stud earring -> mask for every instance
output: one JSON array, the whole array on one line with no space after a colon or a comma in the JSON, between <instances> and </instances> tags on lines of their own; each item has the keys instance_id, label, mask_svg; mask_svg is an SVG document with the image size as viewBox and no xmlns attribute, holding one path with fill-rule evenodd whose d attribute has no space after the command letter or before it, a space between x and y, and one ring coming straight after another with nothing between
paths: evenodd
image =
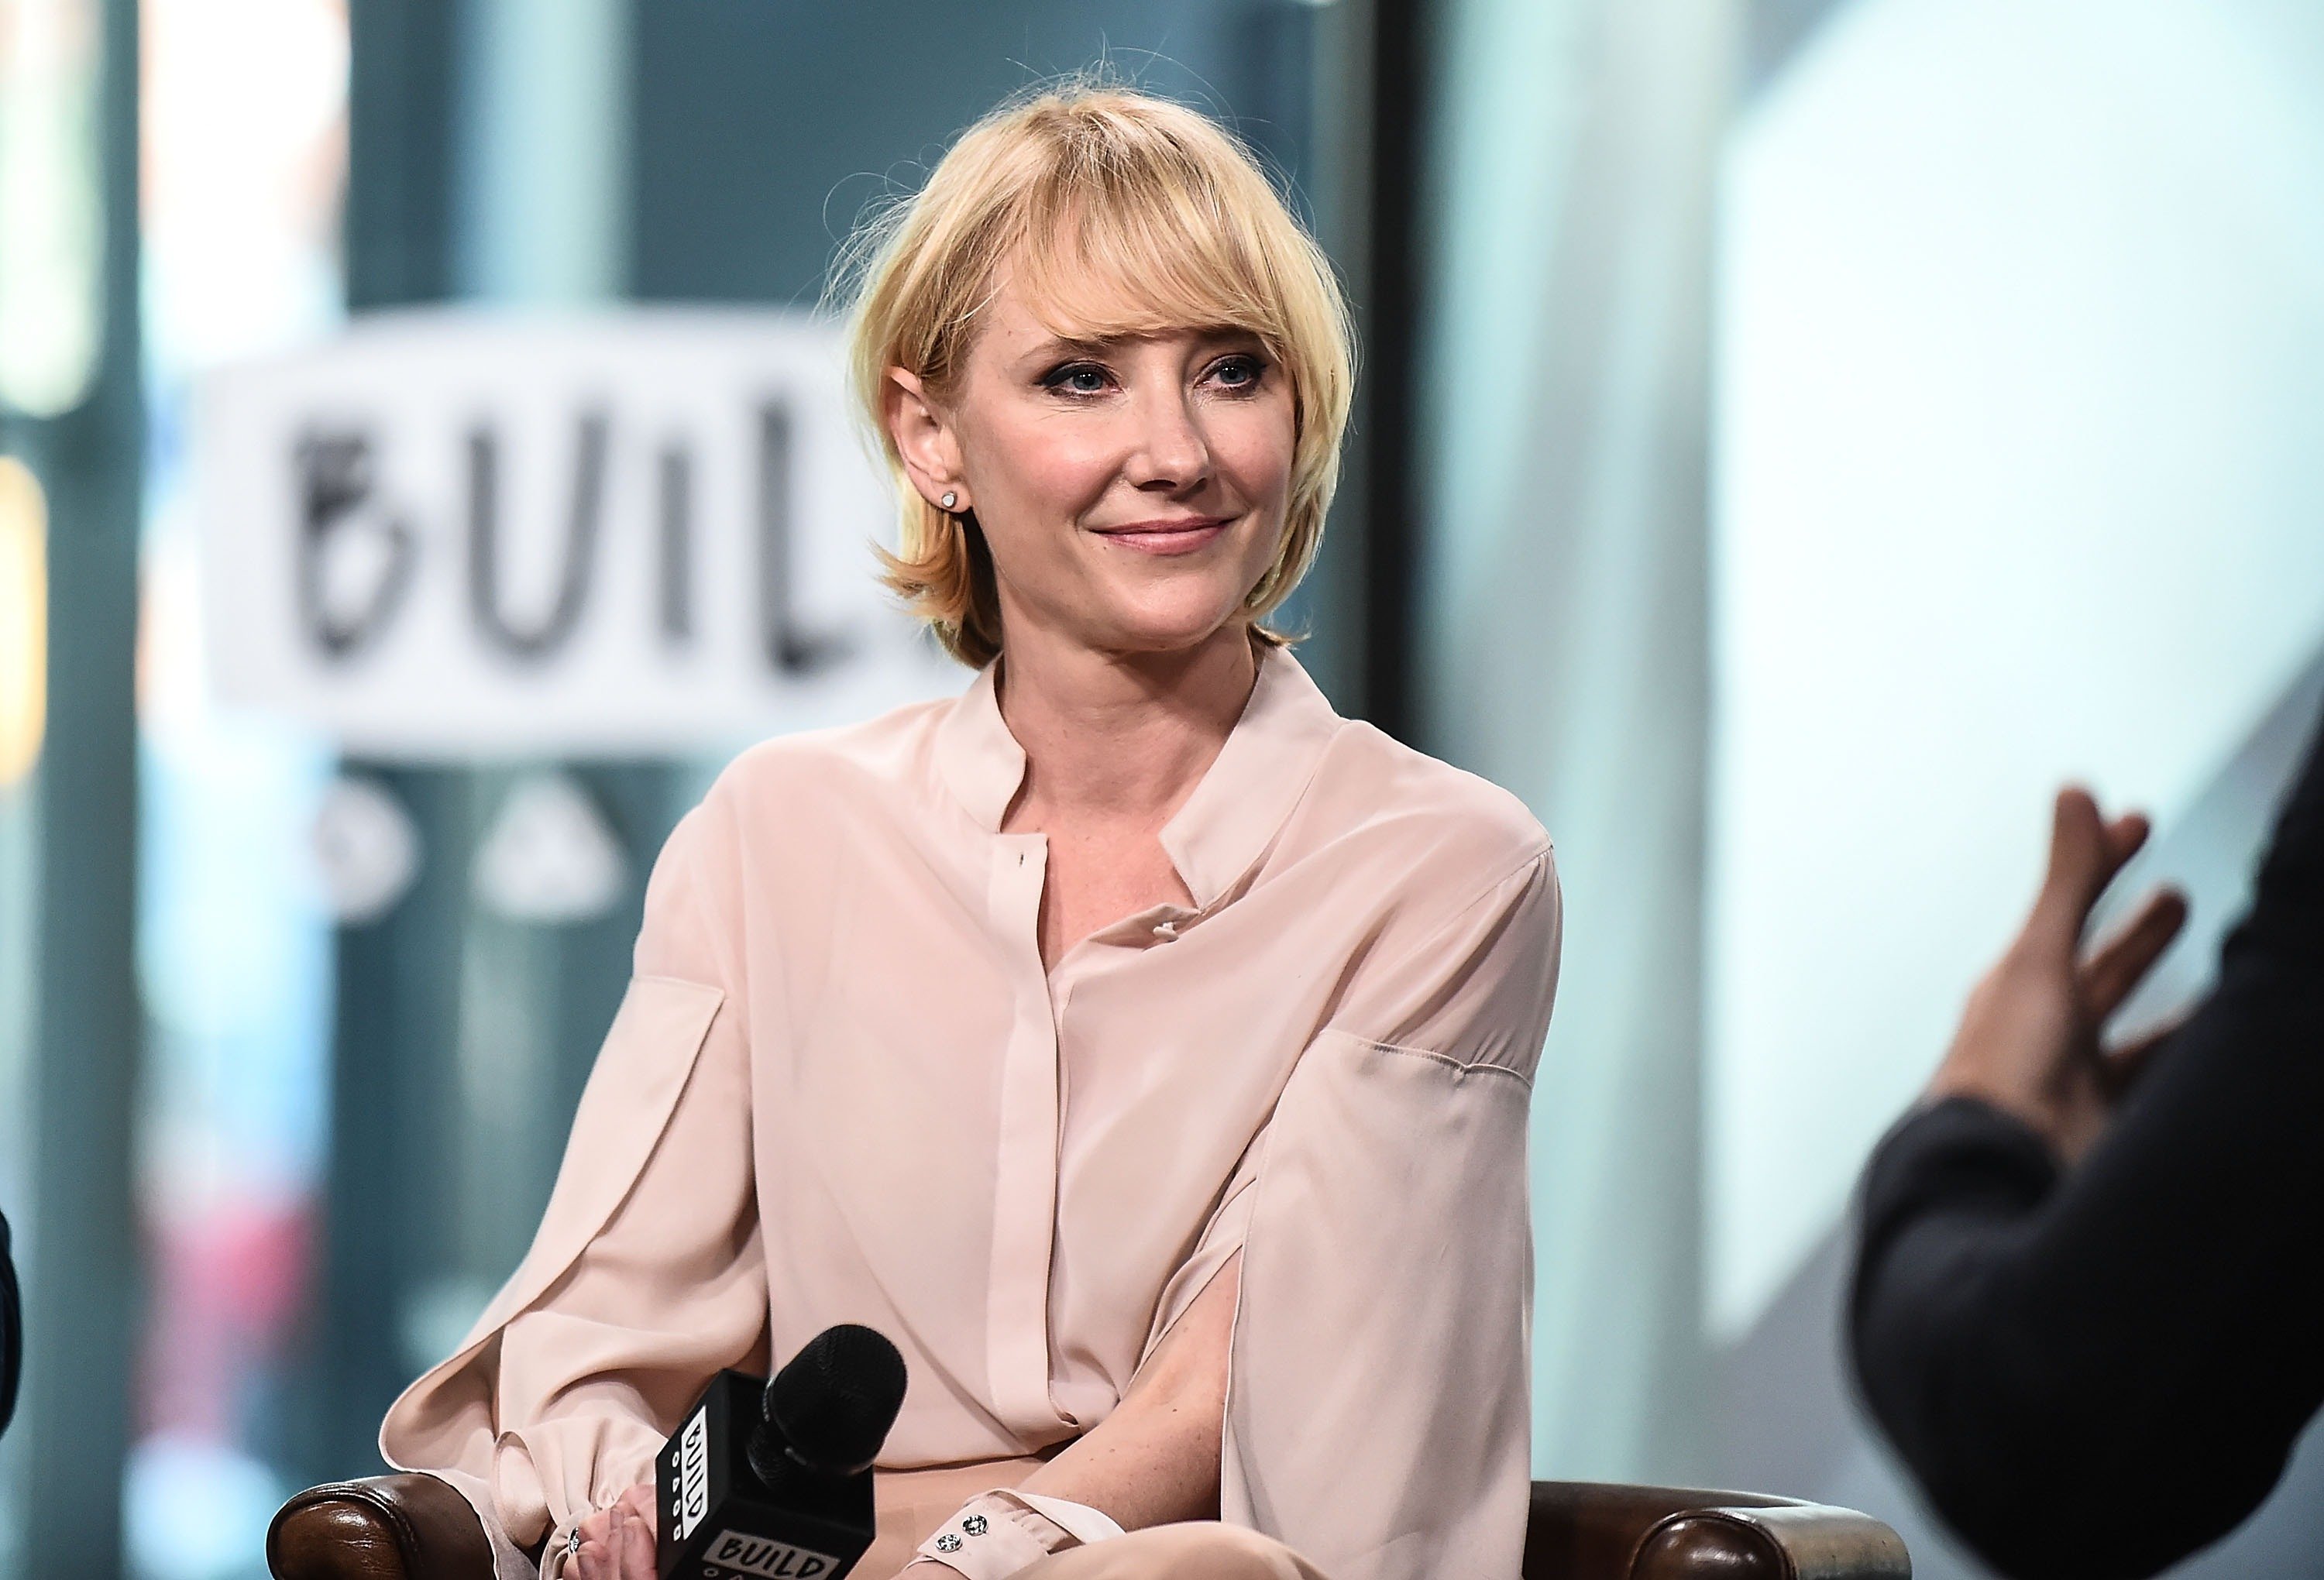
<instances>
[{"instance_id":1,"label":"stud earring","mask_svg":"<svg viewBox=\"0 0 2324 1580\"><path fill-rule=\"evenodd\" d=\"M957 506L958 496L956 492L948 491L941 496L940 504L942 508L948 511L954 510Z\"/></svg>"}]
</instances>

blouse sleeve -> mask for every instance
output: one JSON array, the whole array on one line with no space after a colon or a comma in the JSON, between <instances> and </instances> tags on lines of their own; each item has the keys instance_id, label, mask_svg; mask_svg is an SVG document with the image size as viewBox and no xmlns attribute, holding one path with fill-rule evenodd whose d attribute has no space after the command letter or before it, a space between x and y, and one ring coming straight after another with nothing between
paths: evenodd
<instances>
[{"instance_id":1,"label":"blouse sleeve","mask_svg":"<svg viewBox=\"0 0 2324 1580\"><path fill-rule=\"evenodd\" d=\"M383 1456L401 1468L436 1471L476 1503L497 1549L532 1547L651 1476L651 1458L711 1373L744 1362L762 1340L768 1300L751 1160L749 1060L741 1005L729 989L689 850L701 831L682 825L656 867L632 979L586 1085L554 1190L530 1251L456 1355L417 1381L391 1409L380 1435ZM562 1552L552 1545L540 1573L559 1574Z\"/></svg>"},{"instance_id":2,"label":"blouse sleeve","mask_svg":"<svg viewBox=\"0 0 2324 1580\"><path fill-rule=\"evenodd\" d=\"M1447 1575L1517 1580L1531 1484L1529 1344L1532 1265L1526 1153L1527 1102L1554 990L1562 914L1553 858L1544 848L1424 938L1363 969L1332 1025L1302 1057L1268 1125L1248 1210L1222 1451L1222 1517L1282 1539L1337 1580L1421 1580Z\"/></svg>"}]
</instances>

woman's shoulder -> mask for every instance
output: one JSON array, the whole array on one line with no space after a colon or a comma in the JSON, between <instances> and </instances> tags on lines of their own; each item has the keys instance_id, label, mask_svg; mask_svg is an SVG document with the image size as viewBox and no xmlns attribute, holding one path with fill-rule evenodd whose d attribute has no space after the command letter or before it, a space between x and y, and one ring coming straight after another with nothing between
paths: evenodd
<instances>
[{"instance_id":1,"label":"woman's shoulder","mask_svg":"<svg viewBox=\"0 0 2324 1580\"><path fill-rule=\"evenodd\" d=\"M928 740L952 703L939 700L907 705L864 722L772 737L741 752L720 771L697 803L678 820L656 857L648 884L636 966L641 973L728 985L743 980L753 927L816 905L833 891L853 853L905 838L920 817Z\"/></svg>"},{"instance_id":2,"label":"woman's shoulder","mask_svg":"<svg viewBox=\"0 0 2324 1580\"><path fill-rule=\"evenodd\" d=\"M1428 874L1431 883L1489 885L1554 857L1551 837L1522 799L1486 778L1405 745L1367 722L1351 721L1338 731L1318 770L1301 813L1308 840L1328 844L1353 843L1388 855L1401 868Z\"/></svg>"},{"instance_id":3,"label":"woman's shoulder","mask_svg":"<svg viewBox=\"0 0 2324 1580\"><path fill-rule=\"evenodd\" d=\"M747 813L778 809L788 818L798 818L818 803L863 809L867 796L907 795L922 782L937 729L956 703L951 697L908 703L867 721L771 737L741 751L717 776L703 802L706 812Z\"/></svg>"}]
</instances>

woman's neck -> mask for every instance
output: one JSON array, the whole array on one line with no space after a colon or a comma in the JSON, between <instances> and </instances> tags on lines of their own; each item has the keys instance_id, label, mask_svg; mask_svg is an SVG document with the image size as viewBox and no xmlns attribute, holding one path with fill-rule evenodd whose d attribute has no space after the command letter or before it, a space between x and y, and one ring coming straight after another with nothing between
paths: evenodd
<instances>
[{"instance_id":1,"label":"woman's neck","mask_svg":"<svg viewBox=\"0 0 2324 1580\"><path fill-rule=\"evenodd\" d=\"M1240 718L1255 683L1259 656L1246 629L1238 622L1188 650L1112 655L1075 644L1034 639L1010 645L1001 662L999 697L1003 718L1027 756L1027 773L1008 822L1016 826L1126 819L1157 829L1199 783Z\"/></svg>"}]
</instances>

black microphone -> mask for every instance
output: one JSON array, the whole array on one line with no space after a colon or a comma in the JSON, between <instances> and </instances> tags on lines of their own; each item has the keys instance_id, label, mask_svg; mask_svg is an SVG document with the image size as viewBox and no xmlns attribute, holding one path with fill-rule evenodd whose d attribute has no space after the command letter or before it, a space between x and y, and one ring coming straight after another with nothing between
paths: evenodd
<instances>
[{"instance_id":1,"label":"black microphone","mask_svg":"<svg viewBox=\"0 0 2324 1580\"><path fill-rule=\"evenodd\" d=\"M874 1329L853 1324L826 1328L767 1382L732 1369L720 1372L656 1458L659 1573L671 1580L840 1580L862 1557L876 1531L870 1468L899 1410L908 1382L905 1364L895 1346Z\"/></svg>"}]
</instances>

